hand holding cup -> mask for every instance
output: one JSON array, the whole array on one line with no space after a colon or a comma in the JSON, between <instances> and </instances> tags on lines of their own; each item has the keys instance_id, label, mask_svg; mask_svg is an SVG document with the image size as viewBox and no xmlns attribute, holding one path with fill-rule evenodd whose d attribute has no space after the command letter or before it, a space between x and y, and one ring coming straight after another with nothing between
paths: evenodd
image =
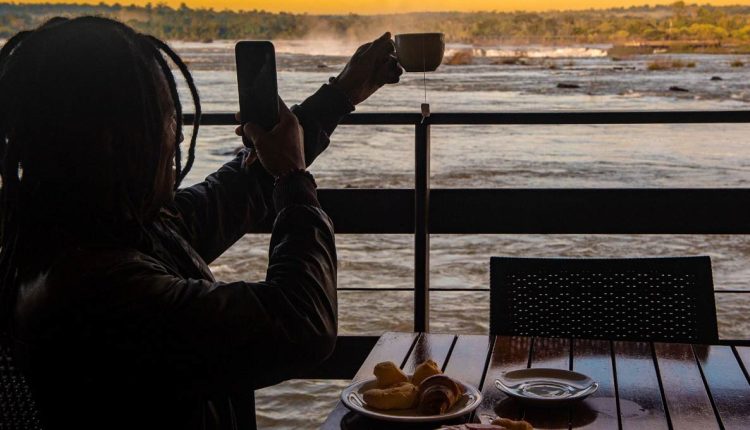
<instances>
[{"instance_id":1,"label":"hand holding cup","mask_svg":"<svg viewBox=\"0 0 750 430\"><path fill-rule=\"evenodd\" d=\"M395 54L395 47L390 32L387 32L374 41L361 45L357 50L338 77L331 82L342 89L347 95L352 104L356 105L362 102L384 85L398 82L403 70L398 66Z\"/></svg>"}]
</instances>

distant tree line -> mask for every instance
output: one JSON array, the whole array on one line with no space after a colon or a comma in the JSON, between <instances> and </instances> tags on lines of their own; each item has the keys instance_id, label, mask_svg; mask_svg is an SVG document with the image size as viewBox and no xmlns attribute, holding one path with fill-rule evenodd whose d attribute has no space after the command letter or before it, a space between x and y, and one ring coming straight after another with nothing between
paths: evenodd
<instances>
[{"instance_id":1,"label":"distant tree line","mask_svg":"<svg viewBox=\"0 0 750 430\"><path fill-rule=\"evenodd\" d=\"M186 6L172 8L162 4L149 4L144 7L116 4L112 5L44 4L25 5L0 2L0 37L7 37L23 29L33 28L53 16L101 15L118 19L142 31L167 39L193 40L234 39L247 38L284 39L323 36L361 40L372 37L387 29L395 32L442 31L451 42L503 41L552 42L608 42L619 43L631 41L710 41L722 43L750 43L750 6L724 6L698 5L678 2L668 6L648 6L599 10L530 12L416 13L388 15L316 15L266 12L262 11L219 11L211 9L193 9Z\"/></svg>"}]
</instances>

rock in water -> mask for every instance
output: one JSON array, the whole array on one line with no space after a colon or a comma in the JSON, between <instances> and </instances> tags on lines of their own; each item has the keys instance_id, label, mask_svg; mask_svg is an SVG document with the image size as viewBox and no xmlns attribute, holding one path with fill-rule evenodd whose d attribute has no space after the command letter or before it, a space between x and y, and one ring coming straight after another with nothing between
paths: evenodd
<instances>
[{"instance_id":1,"label":"rock in water","mask_svg":"<svg viewBox=\"0 0 750 430\"><path fill-rule=\"evenodd\" d=\"M557 86L557 88L564 89L577 89L581 88L580 85L574 84L562 83L558 83Z\"/></svg>"},{"instance_id":2,"label":"rock in water","mask_svg":"<svg viewBox=\"0 0 750 430\"><path fill-rule=\"evenodd\" d=\"M689 90L681 87L675 86L673 86L669 88L670 91L677 92L689 92Z\"/></svg>"},{"instance_id":3,"label":"rock in water","mask_svg":"<svg viewBox=\"0 0 750 430\"><path fill-rule=\"evenodd\" d=\"M709 80L714 81L723 81L723 78L719 76L714 76Z\"/></svg>"},{"instance_id":4,"label":"rock in water","mask_svg":"<svg viewBox=\"0 0 750 430\"><path fill-rule=\"evenodd\" d=\"M469 65L473 64L473 53L470 51L456 51L453 55L449 57L444 60L444 64L453 66L462 65Z\"/></svg>"}]
</instances>

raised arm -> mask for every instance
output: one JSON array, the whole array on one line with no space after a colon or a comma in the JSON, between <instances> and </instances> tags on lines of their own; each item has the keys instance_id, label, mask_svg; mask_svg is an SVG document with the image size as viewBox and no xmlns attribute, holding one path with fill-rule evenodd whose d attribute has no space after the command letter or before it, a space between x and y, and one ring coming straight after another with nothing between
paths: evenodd
<instances>
[{"instance_id":1,"label":"raised arm","mask_svg":"<svg viewBox=\"0 0 750 430\"><path fill-rule=\"evenodd\" d=\"M212 262L243 235L269 226L275 215L270 200L273 178L259 163L253 163L246 169L241 168L244 152L209 177L203 182L177 192L174 204L168 211L170 220L207 263ZM375 41L362 45L338 77L334 78L302 103L291 108L303 129L305 166L309 166L329 145L331 135L342 118L353 110L355 105L365 100L384 84L398 82L401 71L393 54L394 48L388 32Z\"/></svg>"},{"instance_id":2,"label":"raised arm","mask_svg":"<svg viewBox=\"0 0 750 430\"><path fill-rule=\"evenodd\" d=\"M244 149L236 157L200 183L180 190L176 193L174 203L167 211L167 217L206 262L210 263L245 234L269 228L276 215L271 200L274 179L259 162L243 167L243 160L249 153ZM292 108L304 130L305 153L308 165L328 147L330 136L343 116L349 113L353 108L339 90L328 85L324 86L302 103Z\"/></svg>"}]
</instances>

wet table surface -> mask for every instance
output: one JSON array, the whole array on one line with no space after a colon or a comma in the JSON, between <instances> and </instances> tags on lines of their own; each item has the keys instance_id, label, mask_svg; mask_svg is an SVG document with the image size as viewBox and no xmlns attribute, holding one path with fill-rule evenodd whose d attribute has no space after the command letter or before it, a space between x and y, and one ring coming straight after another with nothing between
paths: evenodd
<instances>
[{"instance_id":1,"label":"wet table surface","mask_svg":"<svg viewBox=\"0 0 750 430\"><path fill-rule=\"evenodd\" d=\"M411 333L385 333L379 340L355 376L353 381L371 378L375 364L382 361L394 361L410 374L418 363L430 358L436 361L447 375L478 387L484 400L474 413L456 421L417 426L375 421L350 411L340 402L328 417L322 429L399 429L403 428L432 429L445 425L465 422L488 423L497 416L526 420L539 429L750 429L750 383L748 377L750 362L750 347L723 345L700 345L572 339ZM599 389L585 400L572 406L557 408L538 408L524 407L495 388L494 382L503 372L530 367L569 369L587 374L599 383Z\"/></svg>"}]
</instances>

